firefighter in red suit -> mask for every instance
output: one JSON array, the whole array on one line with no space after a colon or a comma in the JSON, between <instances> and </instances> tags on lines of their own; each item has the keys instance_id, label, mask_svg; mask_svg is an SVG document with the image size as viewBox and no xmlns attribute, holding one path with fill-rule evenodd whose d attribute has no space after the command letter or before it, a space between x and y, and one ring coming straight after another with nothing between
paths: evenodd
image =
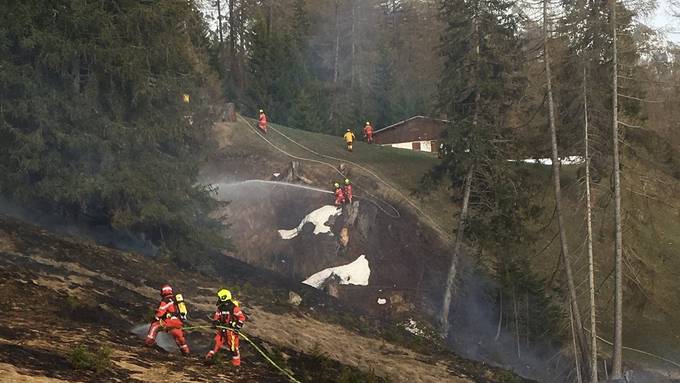
<instances>
[{"instance_id":1,"label":"firefighter in red suit","mask_svg":"<svg viewBox=\"0 0 680 383\"><path fill-rule=\"evenodd\" d=\"M211 361L215 354L225 345L232 355L231 362L233 366L240 366L239 337L238 332L242 327L246 319L237 302L233 302L231 292L226 289L220 289L217 293L218 298L216 311L213 315L213 326L217 329L214 341L214 347L205 356L206 361Z\"/></svg>"},{"instance_id":2,"label":"firefighter in red suit","mask_svg":"<svg viewBox=\"0 0 680 383\"><path fill-rule=\"evenodd\" d=\"M158 307L155 312L154 320L151 324L145 342L146 347L155 345L155 339L159 331L166 331L173 337L182 354L189 355L190 351L185 339L184 333L182 328L183 326L184 314L180 314L180 311L175 301L172 287L169 285L163 285L160 290L161 300Z\"/></svg>"},{"instance_id":3,"label":"firefighter in red suit","mask_svg":"<svg viewBox=\"0 0 680 383\"><path fill-rule=\"evenodd\" d=\"M370 123L371 122L366 122L366 125L363 130L365 138L366 138L368 144L372 144L373 140L373 128Z\"/></svg>"},{"instance_id":4,"label":"firefighter in red suit","mask_svg":"<svg viewBox=\"0 0 680 383\"><path fill-rule=\"evenodd\" d=\"M262 109L260 109L259 112L259 118L258 127L265 133L267 133L267 119L266 115Z\"/></svg>"},{"instance_id":5,"label":"firefighter in red suit","mask_svg":"<svg viewBox=\"0 0 680 383\"><path fill-rule=\"evenodd\" d=\"M352 185L349 179L347 177L344 181L344 195L347 203L350 204L352 203L353 193L352 189Z\"/></svg>"},{"instance_id":6,"label":"firefighter in red suit","mask_svg":"<svg viewBox=\"0 0 680 383\"><path fill-rule=\"evenodd\" d=\"M335 204L336 206L340 206L345 203L345 196L343 190L340 185L337 181L334 185L335 189Z\"/></svg>"}]
</instances>

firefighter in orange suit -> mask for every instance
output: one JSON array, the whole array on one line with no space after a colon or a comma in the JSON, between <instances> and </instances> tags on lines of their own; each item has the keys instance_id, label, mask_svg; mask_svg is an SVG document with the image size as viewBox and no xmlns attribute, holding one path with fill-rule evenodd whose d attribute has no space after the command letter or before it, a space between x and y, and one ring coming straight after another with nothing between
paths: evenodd
<instances>
[{"instance_id":1,"label":"firefighter in orange suit","mask_svg":"<svg viewBox=\"0 0 680 383\"><path fill-rule=\"evenodd\" d=\"M342 206L345 202L346 200L345 195L343 189L337 181L334 185L335 189L335 205L338 206Z\"/></svg>"},{"instance_id":2,"label":"firefighter in orange suit","mask_svg":"<svg viewBox=\"0 0 680 383\"><path fill-rule=\"evenodd\" d=\"M266 135L267 131L267 128L268 124L266 115L262 109L260 109L259 112L259 119L258 126Z\"/></svg>"},{"instance_id":3,"label":"firefighter in orange suit","mask_svg":"<svg viewBox=\"0 0 680 383\"><path fill-rule=\"evenodd\" d=\"M363 130L365 138L366 138L368 144L372 144L373 140L373 128L370 123L371 122L366 122L366 125Z\"/></svg>"},{"instance_id":4,"label":"firefighter in orange suit","mask_svg":"<svg viewBox=\"0 0 680 383\"><path fill-rule=\"evenodd\" d=\"M172 287L166 284L162 286L160 290L161 300L158 307L155 312L154 320L151 324L144 344L149 347L155 345L155 339L159 331L166 331L173 337L182 354L189 355L190 351L185 338L183 328L183 321L186 320L185 313L182 313L175 299Z\"/></svg>"},{"instance_id":5,"label":"firefighter in orange suit","mask_svg":"<svg viewBox=\"0 0 680 383\"><path fill-rule=\"evenodd\" d=\"M352 185L349 179L347 177L344 181L344 188L343 188L345 199L348 204L352 204L353 194Z\"/></svg>"},{"instance_id":6,"label":"firefighter in orange suit","mask_svg":"<svg viewBox=\"0 0 680 383\"><path fill-rule=\"evenodd\" d=\"M213 349L208 352L205 357L206 361L211 361L215 354L225 345L230 352L232 357L231 362L233 366L240 366L239 337L238 332L242 327L246 319L237 302L233 301L231 292L226 289L220 289L217 293L218 298L216 306L216 310L212 317L214 326L216 330Z\"/></svg>"}]
</instances>

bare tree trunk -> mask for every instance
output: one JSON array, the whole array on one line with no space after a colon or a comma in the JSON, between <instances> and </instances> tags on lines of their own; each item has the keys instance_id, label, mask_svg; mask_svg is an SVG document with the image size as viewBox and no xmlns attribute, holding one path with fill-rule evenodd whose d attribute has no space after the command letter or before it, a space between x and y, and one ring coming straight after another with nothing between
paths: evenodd
<instances>
[{"instance_id":1,"label":"bare tree trunk","mask_svg":"<svg viewBox=\"0 0 680 383\"><path fill-rule=\"evenodd\" d=\"M618 67L617 34L616 0L611 0L612 36L612 60L613 64L612 73L612 132L614 182L615 204L615 319L614 342L612 376L612 380L619 380L623 378L622 369L622 333L623 317L622 312L623 298L622 281L623 277L622 262L622 227L621 204L620 170L618 121Z\"/></svg>"},{"instance_id":2,"label":"bare tree trunk","mask_svg":"<svg viewBox=\"0 0 680 383\"><path fill-rule=\"evenodd\" d=\"M333 76L333 93L335 94L337 91L337 85L339 77L339 65L340 43L339 13L339 1L335 0L335 40L334 53ZM329 121L333 121L334 119L335 110L337 103L334 96L330 110Z\"/></svg>"},{"instance_id":3,"label":"bare tree trunk","mask_svg":"<svg viewBox=\"0 0 680 383\"><path fill-rule=\"evenodd\" d=\"M577 294L573 275L569 257L569 252L565 226L563 216L561 200L560 161L558 151L554 104L552 88L550 59L548 45L548 19L547 6L548 0L543 0L543 28L544 60L547 84L546 85L547 89L552 155L552 165L557 219L561 245L561 254L566 276L570 300L570 306L574 319L574 324L578 346L580 351L579 356L583 362L582 365L585 370L588 370L588 356L586 338L583 330L581 317L577 299Z\"/></svg>"},{"instance_id":4,"label":"bare tree trunk","mask_svg":"<svg viewBox=\"0 0 680 383\"><path fill-rule=\"evenodd\" d=\"M474 162L469 168L466 176L463 197L463 201L458 224L458 228L454 244L451 262L447 277L442 308L440 315L440 323L442 336L447 338L449 329L449 315L454 286L457 274L459 254L464 240L464 230L468 214L469 206L469 201L471 193L475 167ZM480 39L479 32L478 15L475 15L473 20L472 33L475 43L475 76L474 83L475 89L474 110L472 122L473 130L477 130L479 115L479 106L481 98L481 91L479 87L478 80L480 53Z\"/></svg>"},{"instance_id":5,"label":"bare tree trunk","mask_svg":"<svg viewBox=\"0 0 680 383\"><path fill-rule=\"evenodd\" d=\"M444 338L448 337L449 325L449 315L454 286L458 269L458 260L461 246L464 239L464 230L469 208L469 201L471 192L473 173L474 175L474 166L470 166L466 178L464 189L464 193L462 206L459 218L458 227L450 266L446 281L446 285L440 318L441 333Z\"/></svg>"},{"instance_id":6,"label":"bare tree trunk","mask_svg":"<svg viewBox=\"0 0 680 383\"><path fill-rule=\"evenodd\" d=\"M230 49L232 57L232 61L235 60L236 54L236 35L235 31L236 27L236 21L234 13L234 0L229 0L228 6L229 12L229 35Z\"/></svg>"},{"instance_id":7,"label":"bare tree trunk","mask_svg":"<svg viewBox=\"0 0 680 383\"><path fill-rule=\"evenodd\" d=\"M578 383L582 383L582 379L581 370L579 362L580 357L579 356L579 352L577 347L576 332L575 334L574 319L573 312L570 305L570 326L572 334L572 342L574 354L574 358L576 367L577 381Z\"/></svg>"},{"instance_id":8,"label":"bare tree trunk","mask_svg":"<svg viewBox=\"0 0 680 383\"><path fill-rule=\"evenodd\" d=\"M336 0L335 3L335 35L334 58L334 72L333 83L337 84L339 76L339 64L340 42L340 38L339 15L339 2Z\"/></svg>"},{"instance_id":9,"label":"bare tree trunk","mask_svg":"<svg viewBox=\"0 0 680 383\"><path fill-rule=\"evenodd\" d=\"M80 58L77 54L73 59L71 65L72 68L73 82L72 81L74 91L77 93L81 92L80 91L80 86L81 80L80 69L81 63Z\"/></svg>"},{"instance_id":10,"label":"bare tree trunk","mask_svg":"<svg viewBox=\"0 0 680 383\"><path fill-rule=\"evenodd\" d=\"M220 44L223 44L223 38L222 23L221 4L221 0L216 0L217 9L218 13L218 28L219 38Z\"/></svg>"},{"instance_id":11,"label":"bare tree trunk","mask_svg":"<svg viewBox=\"0 0 680 383\"><path fill-rule=\"evenodd\" d=\"M590 342L591 352L591 376L590 383L598 383L597 356L597 337L596 314L595 288L594 275L594 262L592 232L592 215L591 192L589 141L588 109L587 90L587 74L586 67L584 64L583 77L584 118L584 148L585 166L586 188L587 237L587 241L589 281L590 311L590 326L591 338Z\"/></svg>"},{"instance_id":12,"label":"bare tree trunk","mask_svg":"<svg viewBox=\"0 0 680 383\"><path fill-rule=\"evenodd\" d=\"M500 336L502 327L503 311L503 294L502 290L499 290L499 317L496 336L495 335L494 341L498 341L498 340Z\"/></svg>"},{"instance_id":13,"label":"bare tree trunk","mask_svg":"<svg viewBox=\"0 0 680 383\"><path fill-rule=\"evenodd\" d=\"M351 79L350 83L352 90L355 86L356 64L356 43L357 45L356 38L356 0L352 0L351 7L351 37L352 41L351 54Z\"/></svg>"},{"instance_id":14,"label":"bare tree trunk","mask_svg":"<svg viewBox=\"0 0 680 383\"><path fill-rule=\"evenodd\" d=\"M513 286L513 307L515 326L515 333L517 348L517 353L518 359L521 359L521 355L520 338L518 312L517 297L516 293L515 286Z\"/></svg>"},{"instance_id":15,"label":"bare tree trunk","mask_svg":"<svg viewBox=\"0 0 680 383\"><path fill-rule=\"evenodd\" d=\"M274 14L273 7L274 0L269 0L268 3L268 32L271 36L274 26L273 25L274 21L273 12Z\"/></svg>"}]
</instances>

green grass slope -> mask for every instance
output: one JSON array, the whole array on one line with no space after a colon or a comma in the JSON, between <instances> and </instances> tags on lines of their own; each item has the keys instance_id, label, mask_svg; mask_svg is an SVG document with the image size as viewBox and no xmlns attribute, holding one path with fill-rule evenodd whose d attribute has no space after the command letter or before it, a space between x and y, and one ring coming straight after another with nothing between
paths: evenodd
<instances>
[{"instance_id":1,"label":"green grass slope","mask_svg":"<svg viewBox=\"0 0 680 383\"><path fill-rule=\"evenodd\" d=\"M230 137L230 145L248 151L259 153L269 153L279 160L294 160L291 156L311 160L306 162L325 172L325 185L317 185L331 189L333 181L339 180L340 175L329 167L317 162L321 161L337 168L344 163L360 193L377 195L400 208L407 208L420 217L424 224L434 226L442 232L449 233L458 207L450 201L449 194L445 187L426 191L428 193L415 195L421 190L419 183L429 170L439 162L435 154L366 144L364 141L355 143L353 153L347 151L342 137L328 135L301 130L274 124L265 137L269 143L256 133L253 120L239 118L234 129L242 133Z\"/></svg>"}]
</instances>

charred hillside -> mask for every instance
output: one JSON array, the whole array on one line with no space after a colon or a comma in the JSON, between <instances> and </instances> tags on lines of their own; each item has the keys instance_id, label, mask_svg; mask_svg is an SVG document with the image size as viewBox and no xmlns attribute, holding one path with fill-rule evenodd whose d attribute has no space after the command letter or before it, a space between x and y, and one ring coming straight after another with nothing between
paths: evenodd
<instances>
[{"instance_id":1,"label":"charred hillside","mask_svg":"<svg viewBox=\"0 0 680 383\"><path fill-rule=\"evenodd\" d=\"M211 277L179 268L171 261L112 250L72 238L59 237L37 227L2 216L0 220L0 269L3 292L1 304L7 308L0 331L0 365L5 381L29 382L92 381L157 382L157 373L165 374L167 381L212 381L216 378L239 382L282 382L286 380L248 345L242 347L243 365L237 372L225 364L205 367L201 361L202 354L209 346L211 335L197 330L188 332L188 340L196 356L182 359L173 347L169 351L142 348L142 339L131 332L138 325L148 323L160 283L170 282L185 295L190 308L190 322L192 326L208 324L203 319L213 309L215 288L226 286L236 293L248 315L247 334L279 362L304 382L380 382L384 381L451 382L500 382L515 378L505 372L491 369L434 349L416 356L418 342L408 341L410 334L383 325L377 320L303 285L288 282L277 276L228 258L222 260L219 277ZM297 306L287 303L291 290L302 296L302 303ZM347 355L348 341L361 351ZM84 364L75 363L85 354L93 356ZM380 339L390 333L393 342Z\"/></svg>"}]
</instances>

